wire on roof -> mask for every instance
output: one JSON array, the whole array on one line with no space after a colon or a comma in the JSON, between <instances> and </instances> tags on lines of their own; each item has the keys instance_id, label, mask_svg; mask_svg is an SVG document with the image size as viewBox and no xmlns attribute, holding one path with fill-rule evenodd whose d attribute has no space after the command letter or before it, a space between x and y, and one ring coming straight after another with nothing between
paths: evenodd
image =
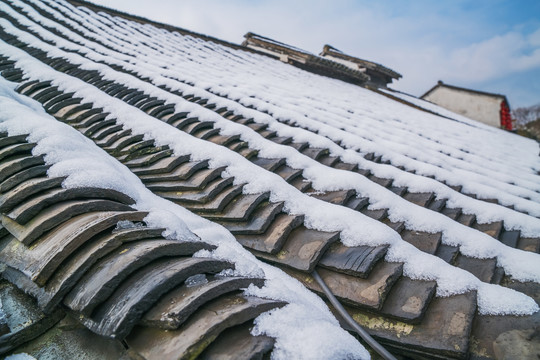
<instances>
[{"instance_id":1,"label":"wire on roof","mask_svg":"<svg viewBox=\"0 0 540 360\"><path fill-rule=\"evenodd\" d=\"M385 360L397 360L392 354L388 352L385 348L369 335L369 333L365 330L354 320L337 299L328 287L324 281L319 275L315 269L311 274L316 281L322 289L329 300L334 307L340 314L342 317L353 329L363 340Z\"/></svg>"}]
</instances>

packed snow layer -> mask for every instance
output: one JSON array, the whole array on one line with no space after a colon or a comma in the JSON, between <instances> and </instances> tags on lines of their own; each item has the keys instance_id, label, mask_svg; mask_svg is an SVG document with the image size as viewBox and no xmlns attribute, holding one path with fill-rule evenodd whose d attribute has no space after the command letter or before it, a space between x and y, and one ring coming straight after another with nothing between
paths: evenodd
<instances>
[{"instance_id":1,"label":"packed snow layer","mask_svg":"<svg viewBox=\"0 0 540 360\"><path fill-rule=\"evenodd\" d=\"M342 86L342 90L351 90L355 96L363 90L356 87L337 81L332 84L333 80L318 77L311 74L303 73L297 70L283 65L269 59L261 60L260 56L225 48L220 45L187 36L182 36L149 26L136 25L122 19L114 18L106 14L100 14L92 19L93 13L87 10L73 9L74 17L81 16L79 20L87 27L86 32L91 37L97 38L107 44L109 37L104 32L104 27L100 23L107 17L116 22L122 24L123 29L116 27L119 32L126 32L126 27L132 26L133 32L129 34L130 38L122 38L122 45L133 46L125 50L125 54L132 51L134 55L143 56L142 51L141 40L149 41L150 53L145 54L148 59L157 58L150 52L159 50L163 56L155 61L165 64L173 64L169 60L178 60L179 55L184 56L184 61L179 66L196 70L195 73L178 74L184 76L193 75L188 80L203 82L206 79L217 76L217 81L213 81L209 86L223 87L222 78L232 78L231 74L237 75L238 70L250 70L249 77L245 76L241 78L242 81L249 80L252 85L262 86L263 80L266 85L265 89L271 92L282 92L282 90L290 90L287 84L280 83L275 91L271 80L267 76L257 77L252 75L263 75L262 72L267 70L273 74L282 75L275 79L279 81L288 76L288 83L294 83L296 92L292 100L280 99L285 101L285 105L300 105L313 103L312 99L302 98L304 88L309 87L310 83L299 85L295 78L303 77L299 80L311 80L318 85L323 81L330 85ZM241 65L235 63L232 69L220 64L225 61L231 62L232 57L237 63L242 61ZM172 42L170 47L163 48L161 44L164 39L168 39ZM212 72L226 68L230 72L216 74ZM263 71L248 67L256 63L261 67ZM320 95L333 95L328 91L319 89ZM110 41L108 46L119 42L120 36L115 36L114 42ZM346 95L343 91L338 93L340 100L348 100L342 97ZM252 93L256 97L260 97L269 93ZM243 91L245 87L238 87L233 91ZM149 34L146 38L141 36L141 32ZM272 99L262 99L268 103L272 103ZM352 110L347 107L336 110ZM91 35L88 28L96 33ZM201 77L202 72L206 72L206 76ZM317 109L322 110L324 106L318 106ZM369 94L373 97L377 98L376 94ZM414 114L423 114L415 110ZM202 65L208 64L213 66L206 67ZM373 115L379 115L380 110ZM198 72L194 67L199 66ZM287 96L292 94L286 92ZM369 95L363 93L364 97ZM255 61L249 62L252 58Z\"/></svg>"},{"instance_id":2,"label":"packed snow layer","mask_svg":"<svg viewBox=\"0 0 540 360\"><path fill-rule=\"evenodd\" d=\"M75 130L57 121L44 112L40 104L16 94L13 89L15 85L0 78L0 131L7 131L9 135L29 134L28 140L37 144L33 151L35 155L44 153L46 162L52 165L48 172L49 176L68 176L62 186L69 187L91 186L118 190L132 197L136 202L135 208L151 212L145 220L149 226L167 228L163 236L180 240L203 241L218 246L213 252L202 251L198 256L211 256L233 262L237 265L233 275L254 276L264 276L267 280L263 288L248 288L248 294L287 301L288 305L269 314L263 314L257 321L257 332L266 333L276 338L276 359L310 359L314 353L324 358L345 358L364 359L369 358L368 352L349 334L340 328L339 324L321 299L304 288L300 283L274 268L257 260L254 256L240 246L227 230L151 193L130 170ZM295 342L289 340L293 333ZM307 331L299 331L299 326ZM2 43L1 50L6 50ZM289 319L284 323L283 318Z\"/></svg>"},{"instance_id":3,"label":"packed snow layer","mask_svg":"<svg viewBox=\"0 0 540 360\"><path fill-rule=\"evenodd\" d=\"M16 62L16 66L20 68L33 79L50 80L62 90L75 93L75 97L81 97L107 112L126 128L132 129L134 134L145 134L147 138L155 139L158 145L168 145L179 155L190 154L193 160L211 159L211 167L227 166L227 175L234 176L236 183L248 183L245 191L252 192L270 191L272 201L284 201L289 212L295 214L306 214L306 226L328 231L339 231L345 244L353 245L364 244L369 245L390 244L387 260L404 262L404 273L412 278L436 280L438 285L438 295L445 296L461 293L471 290L499 292L499 297L512 299L503 305L495 298L484 296L485 301L479 309L483 313L514 314L528 314L536 311L537 305L531 298L512 290L495 285L485 285L469 273L448 264L439 258L423 253L404 241L389 228L359 213L346 208L322 202L301 193L278 176L261 169L238 154L217 145L195 138L172 127L117 99L113 98L76 78L57 72L18 49L1 42L2 52ZM508 248L486 235L462 226L460 239L467 238L467 232L478 235L475 240L479 244L463 244L464 250L492 256L496 255L501 265L514 277L538 281L540 274L538 266L538 255ZM336 180L341 177L360 176L343 171L326 168L317 163L312 165L321 167L327 172L334 172ZM125 79L131 84L149 87L149 91L160 92L147 84L138 84L139 80L133 79ZM403 212L413 206L402 199ZM445 219L458 227L440 214L430 214L431 218ZM35 46L45 46L36 41ZM312 161L304 156L302 161ZM293 151L284 147L284 151Z\"/></svg>"},{"instance_id":4,"label":"packed snow layer","mask_svg":"<svg viewBox=\"0 0 540 360\"><path fill-rule=\"evenodd\" d=\"M461 251L466 255L483 258L496 256L500 266L517 279L537 281L538 271L533 254L524 254L514 249L509 249L497 241L484 234L461 225L439 214L435 214L425 209L409 203L387 190L356 174L326 168L286 146L280 146L266 140L250 129L223 119L211 111L190 103L128 75L115 72L103 65L92 63L77 55L68 53L40 42L30 35L12 30L24 39L45 50L54 56L64 56L84 68L95 69L101 72L105 78L126 84L173 103L178 111L189 111L191 116L198 116L203 120L214 121L224 134L238 134L254 148L260 150L260 156L272 158L286 157L289 166L305 169L304 176L313 182L313 186L319 190L355 189L361 196L369 196L374 208L389 208L389 218L394 221L404 221L409 228L420 231L435 232L441 231L443 235L443 242L452 245L461 245ZM342 158L358 163L372 170L377 176L394 178L397 186L408 186L411 191L424 191L428 188L433 189L439 198L447 198L450 207L462 207L465 213L476 213L479 222L488 222L504 220L506 228L520 230L526 236L540 233L540 220L516 212L496 205L475 200L456 192L434 180L409 174L387 165L374 164L367 161L354 152L347 152L326 140L331 150L341 153ZM387 229L383 230L379 224L364 218L362 222L364 231L357 230L349 231L350 226L339 220L349 210L340 208L334 217L320 212L314 217L308 216L308 225L321 230L342 231L342 241L347 245L359 245L358 238L369 238L369 244L387 243L395 234ZM235 177L249 181L246 191L257 192L267 190L268 186L262 179L273 179L267 175L256 179L252 177L247 178L240 168ZM325 139L301 129L288 129L291 134L300 133L311 143L321 144ZM310 214L315 214L297 207L303 201L293 202L289 196L280 196L273 199L288 199L288 209L292 212ZM74 46L28 22L24 23L31 26L62 46ZM227 161L233 170L238 163ZM446 294L445 288L440 287L439 294ZM282 124L276 123L275 128L283 128ZM207 152L203 156L212 157L211 152ZM276 197L276 187L270 190Z\"/></svg>"},{"instance_id":5,"label":"packed snow layer","mask_svg":"<svg viewBox=\"0 0 540 360\"><path fill-rule=\"evenodd\" d=\"M113 51L103 46L88 41L62 26L39 15L29 5L23 8L31 17L46 25L59 31L75 43L70 43L51 34L22 17L22 22L59 47L80 52L92 60L121 66L128 70L150 79L156 85L164 85L171 88L206 98L220 106L225 106L247 117L253 117L257 121L267 123L281 136L292 133L297 141L299 136L297 128L292 129L277 123L272 117L243 107L232 101L227 101L206 91L182 83L178 77L177 64L173 70L171 64L161 60L163 56L157 57L141 52L140 46L131 45L140 33L136 32L125 38L126 44L118 44L118 39L109 41L110 35L101 27L92 26L88 16L79 17L81 22L89 23L90 32L73 21L66 19L70 25L92 38L103 32L100 41L117 50ZM396 149L392 155L392 164L415 170L418 175L433 176L452 185L462 185L465 192L476 194L481 198L496 198L503 204L535 216L540 216L540 207L539 180L536 175L529 180L511 175L514 171L501 171L501 167L497 166L497 171L488 171L488 177L470 171L478 168L480 163L485 163L485 159L470 164L465 164L465 170L459 168L460 163L459 158L468 154L459 149L448 148L450 157L431 164L418 161L421 156L429 160L424 154L424 149L415 150L407 144ZM355 157L348 156L348 162L358 163L371 170L378 176L383 173L400 178L399 185L409 187L414 191L433 192L440 198L448 198L452 206L464 208L464 212L477 215L479 223L504 220L506 230L521 230L524 236L535 236L535 231L524 225L528 222L522 219L520 226L512 219L514 211L508 211L498 206L484 206L485 202L470 201L470 198L456 194L436 181L425 181L423 176L400 176L401 170L397 169L391 174L370 162L363 161L360 156ZM362 143L362 138L343 131L338 140L352 149L364 150L364 152L378 152L377 147L370 143ZM343 158L343 149L321 136L306 132L311 135L303 138L313 146L326 146L332 150L332 154ZM336 132L336 127L322 124L313 128L313 121L305 121L301 125L315 130L319 133L333 138ZM388 151L398 142L399 137L390 141L383 138L374 139ZM196 106L182 106L182 111L190 111L191 116L201 115ZM215 121L216 115L206 111L204 120ZM125 28L129 22L122 21L123 27L117 27L117 31L127 34ZM111 26L111 21L101 17L99 21ZM54 16L58 18L61 14L53 11ZM405 156L412 153L415 159ZM496 129L485 127L488 132ZM448 164L457 166L448 169ZM493 180L498 177L506 181ZM154 42L159 46L155 39L147 39ZM122 54L131 52L133 56ZM192 73L198 69L189 69ZM255 101L252 95L249 101ZM349 154L357 152L349 150ZM475 121L468 120L472 125ZM46 6L38 2L41 7ZM159 51L166 52L166 48ZM191 49L192 53L198 49ZM532 185L532 189L525 188ZM474 157L468 160L473 162Z\"/></svg>"}]
</instances>

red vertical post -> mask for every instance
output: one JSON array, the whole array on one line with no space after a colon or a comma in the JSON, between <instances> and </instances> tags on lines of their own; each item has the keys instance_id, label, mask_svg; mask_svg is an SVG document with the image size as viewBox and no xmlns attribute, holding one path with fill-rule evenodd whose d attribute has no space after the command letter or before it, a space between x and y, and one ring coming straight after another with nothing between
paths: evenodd
<instances>
[{"instance_id":1,"label":"red vertical post","mask_svg":"<svg viewBox=\"0 0 540 360\"><path fill-rule=\"evenodd\" d=\"M507 103L503 100L501 103L500 110L500 116L501 128L511 131L512 129L512 120L509 108Z\"/></svg>"}]
</instances>

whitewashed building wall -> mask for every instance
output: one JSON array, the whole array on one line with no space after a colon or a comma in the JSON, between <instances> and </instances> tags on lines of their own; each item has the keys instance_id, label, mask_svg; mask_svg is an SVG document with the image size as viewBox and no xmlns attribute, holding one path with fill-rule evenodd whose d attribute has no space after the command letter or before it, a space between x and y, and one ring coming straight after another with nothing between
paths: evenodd
<instances>
[{"instance_id":1,"label":"whitewashed building wall","mask_svg":"<svg viewBox=\"0 0 540 360\"><path fill-rule=\"evenodd\" d=\"M503 99L499 97L470 92L440 86L428 93L423 98L442 107L486 124L496 127L500 127L500 107Z\"/></svg>"}]
</instances>

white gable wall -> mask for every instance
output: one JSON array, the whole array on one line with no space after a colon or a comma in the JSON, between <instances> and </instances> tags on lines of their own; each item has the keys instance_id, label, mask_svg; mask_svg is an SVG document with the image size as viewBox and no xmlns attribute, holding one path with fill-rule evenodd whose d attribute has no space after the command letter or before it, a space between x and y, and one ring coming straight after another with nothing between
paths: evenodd
<instances>
[{"instance_id":1,"label":"white gable wall","mask_svg":"<svg viewBox=\"0 0 540 360\"><path fill-rule=\"evenodd\" d=\"M502 98L494 96L473 93L457 89L448 88L443 86L439 86L422 98L442 107L470 118L495 127L500 127L500 106Z\"/></svg>"}]
</instances>

